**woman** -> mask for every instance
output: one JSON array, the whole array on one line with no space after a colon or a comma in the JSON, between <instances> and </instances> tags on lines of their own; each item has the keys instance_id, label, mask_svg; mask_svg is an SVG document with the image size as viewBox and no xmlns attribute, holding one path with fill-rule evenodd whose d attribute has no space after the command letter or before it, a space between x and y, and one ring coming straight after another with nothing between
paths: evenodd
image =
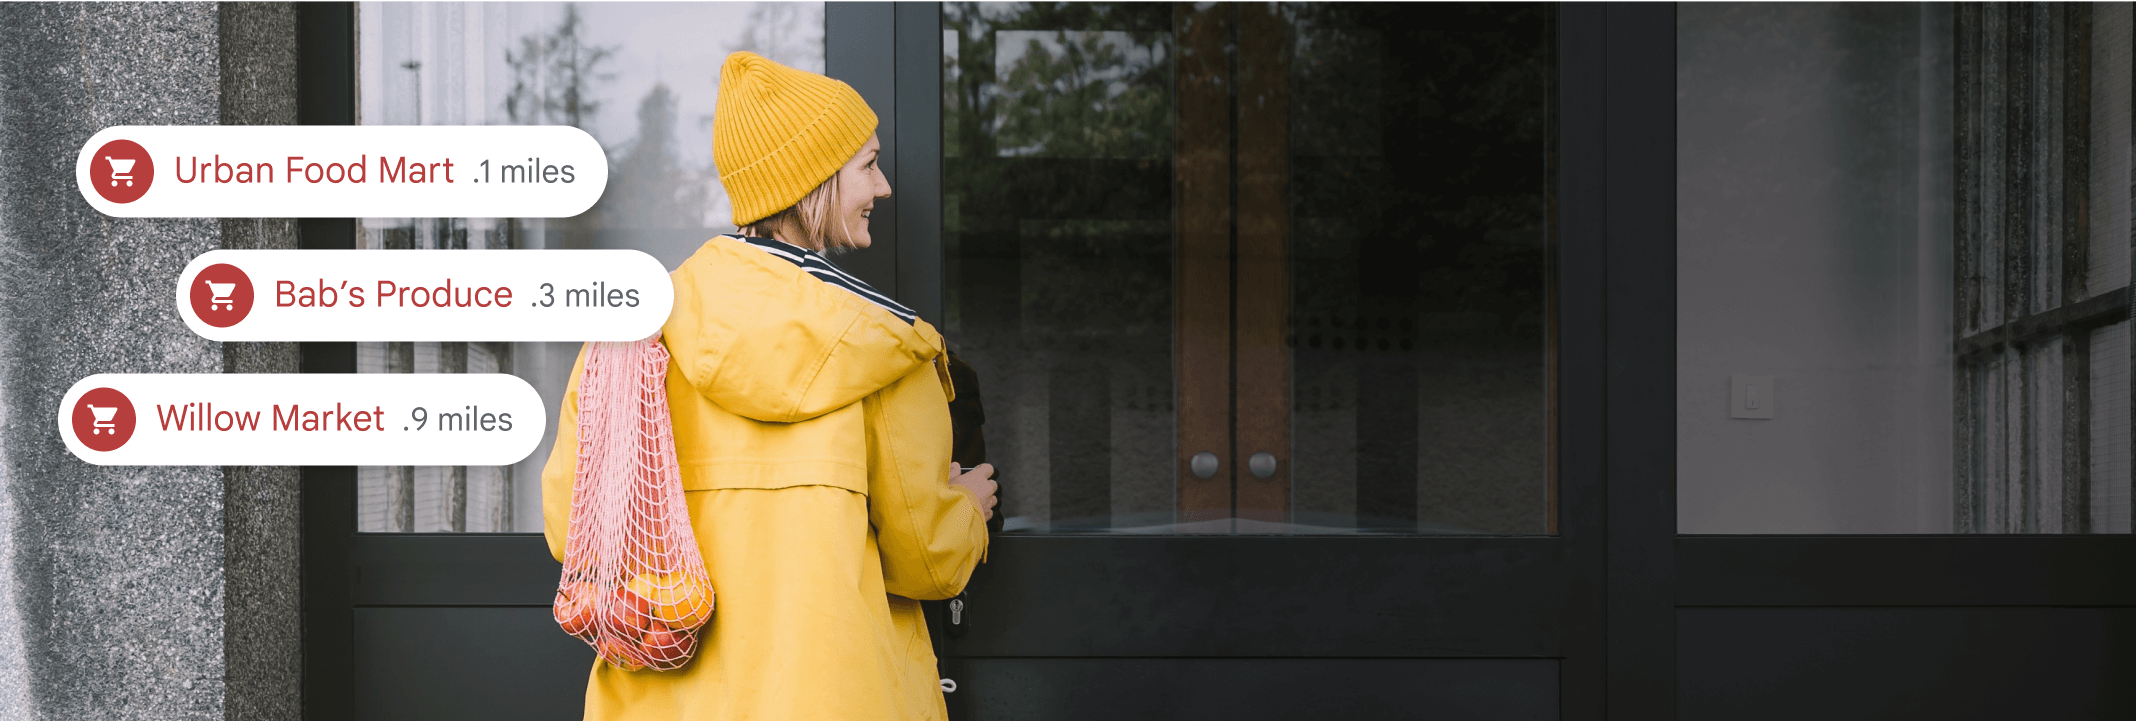
<instances>
[{"instance_id":1,"label":"woman","mask_svg":"<svg viewBox=\"0 0 2136 721\"><path fill-rule=\"evenodd\" d=\"M955 596L984 555L995 488L986 465L951 479L950 385L941 336L930 324L829 263L822 251L868 246L867 216L890 188L875 164L876 116L848 85L744 52L731 55L721 69L713 152L742 234L713 238L672 274L676 302L662 335L671 356L667 389L687 506L717 603L694 660L677 672L627 671L597 660L588 683L587 719L940 719L946 716L932 650L917 600ZM552 553L562 560L569 519L582 355L561 408L556 445L543 477L546 532Z\"/></svg>"}]
</instances>

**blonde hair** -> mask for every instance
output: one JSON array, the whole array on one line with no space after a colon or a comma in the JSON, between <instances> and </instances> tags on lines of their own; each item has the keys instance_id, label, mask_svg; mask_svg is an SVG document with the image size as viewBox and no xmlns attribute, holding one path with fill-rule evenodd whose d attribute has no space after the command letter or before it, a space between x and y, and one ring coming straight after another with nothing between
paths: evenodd
<instances>
[{"instance_id":1,"label":"blonde hair","mask_svg":"<svg viewBox=\"0 0 2136 721\"><path fill-rule=\"evenodd\" d=\"M840 173L833 174L793 205L772 214L737 230L742 234L757 237L773 237L820 253L833 254L856 248L851 243L851 229L846 227L842 238L831 238L829 223L833 215L838 215L841 192ZM793 237L776 238L773 234L775 229L784 231Z\"/></svg>"}]
</instances>

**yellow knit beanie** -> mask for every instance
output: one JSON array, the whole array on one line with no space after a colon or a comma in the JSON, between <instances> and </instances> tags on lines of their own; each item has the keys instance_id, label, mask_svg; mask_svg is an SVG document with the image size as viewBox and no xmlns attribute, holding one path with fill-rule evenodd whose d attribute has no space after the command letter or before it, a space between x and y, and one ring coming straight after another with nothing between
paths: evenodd
<instances>
[{"instance_id":1,"label":"yellow knit beanie","mask_svg":"<svg viewBox=\"0 0 2136 721\"><path fill-rule=\"evenodd\" d=\"M791 68L746 51L731 53L721 67L713 127L713 159L732 204L734 225L745 226L791 206L832 176L864 146L877 127L878 117L847 83L809 72Z\"/></svg>"}]
</instances>

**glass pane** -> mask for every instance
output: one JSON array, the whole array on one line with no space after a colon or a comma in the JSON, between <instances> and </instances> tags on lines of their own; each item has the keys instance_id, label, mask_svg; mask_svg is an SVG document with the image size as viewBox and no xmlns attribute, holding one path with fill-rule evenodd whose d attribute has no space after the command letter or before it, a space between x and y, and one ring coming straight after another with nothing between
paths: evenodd
<instances>
[{"instance_id":1,"label":"glass pane","mask_svg":"<svg viewBox=\"0 0 2136 721\"><path fill-rule=\"evenodd\" d=\"M1172 352L1172 9L1165 5L1046 5L949 3L944 5L944 239L948 267L944 327L953 349L980 373L987 400L987 445L1002 480L1006 531L1069 531L1160 526L1174 522Z\"/></svg>"},{"instance_id":2,"label":"glass pane","mask_svg":"<svg viewBox=\"0 0 2136 721\"><path fill-rule=\"evenodd\" d=\"M822 72L822 3L365 3L358 6L360 123L401 125L559 124L581 127L597 139L610 156L610 183L597 206L577 218L363 219L363 245L369 248L627 248L644 250L673 268L716 233L731 232L730 207L712 164L709 135L720 64L731 51L750 50L792 66ZM534 532L542 529L539 475L554 442L553 423L547 440L525 460L511 467L360 467L357 530L371 532ZM551 409L559 407L578 343L361 343L357 349L360 372L508 372L529 380Z\"/></svg>"},{"instance_id":3,"label":"glass pane","mask_svg":"<svg viewBox=\"0 0 2136 721\"><path fill-rule=\"evenodd\" d=\"M1688 533L2129 533L2130 12L2127 5L1692 5L1678 11L1678 529Z\"/></svg>"},{"instance_id":4,"label":"glass pane","mask_svg":"<svg viewBox=\"0 0 2136 721\"><path fill-rule=\"evenodd\" d=\"M944 4L945 335L985 384L987 447L999 471L1008 532L1213 533L1541 533L1551 531L1547 423L1548 102L1554 67L1547 5L1443 6L1055 4ZM1207 478L1194 457L1207 451Z\"/></svg>"},{"instance_id":5,"label":"glass pane","mask_svg":"<svg viewBox=\"0 0 2136 721\"><path fill-rule=\"evenodd\" d=\"M1525 534L1551 532L1546 327L1549 169L1546 142L1555 67L1549 8L1541 5L1354 5L1309 3L1285 6L1293 15L1291 158L1294 354L1294 516L1300 524L1403 532Z\"/></svg>"}]
</instances>

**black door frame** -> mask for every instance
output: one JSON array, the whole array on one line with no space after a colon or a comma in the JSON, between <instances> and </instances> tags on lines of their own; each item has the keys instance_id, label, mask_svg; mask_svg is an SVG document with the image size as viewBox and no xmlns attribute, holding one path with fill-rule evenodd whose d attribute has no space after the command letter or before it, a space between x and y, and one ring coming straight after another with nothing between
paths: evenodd
<instances>
[{"instance_id":1,"label":"black door frame","mask_svg":"<svg viewBox=\"0 0 2136 721\"><path fill-rule=\"evenodd\" d=\"M2113 571L2136 567L2136 536L1688 536L1675 533L1675 20L1669 4L1567 4L1559 10L1559 149L1558 242L1560 535L1543 537L1369 538L1001 537L973 593L979 616L951 656L1042 653L1070 657L1558 658L1562 719L1663 719L1678 714L1678 631L1682 610L1724 608L2136 608L2136 577ZM546 607L557 571L539 534L355 534L355 469L310 466L303 470L305 713L311 719L353 718L355 606ZM894 251L856 270L929 314L941 307L939 5L831 3L826 8L827 70L855 85L882 116L885 165L897 189L898 208L876 214L874 235ZM307 125L354 122L354 8L347 3L299 5L301 118ZM354 344L306 343L304 372L353 372ZM304 220L305 248L354 248L352 220ZM1084 574L1066 595L1033 596L1021 573ZM1115 572L1192 581L1127 593Z\"/></svg>"},{"instance_id":2,"label":"black door frame","mask_svg":"<svg viewBox=\"0 0 2136 721\"><path fill-rule=\"evenodd\" d=\"M353 622L351 549L356 525L356 468L309 466L300 468L301 601L303 652L302 706L305 719L342 721L353 718L354 700ZM353 2L297 3L299 123L309 125L354 125L356 120L356 8ZM356 373L356 344L307 342L300 345L300 371L307 373ZM299 223L301 249L352 249L356 247L355 219L302 219Z\"/></svg>"},{"instance_id":3,"label":"black door frame","mask_svg":"<svg viewBox=\"0 0 2136 721\"><path fill-rule=\"evenodd\" d=\"M1573 284L1582 267L1602 268L1599 328L1604 348L1599 369L1604 375L1599 423L1583 435L1604 440L1601 459L1606 545L1606 656L1600 716L1624 719L1663 719L1675 717L1676 625L1670 602L1674 581L1676 417L1675 370L1676 259L1675 14L1674 4L1563 5L1565 47L1598 35L1600 42L1561 59L1560 71L1566 94L1564 248L1559 284ZM1574 119L1589 92L1598 103L1591 126ZM1571 337L1573 302L1567 293L1567 337ZM1572 257L1589 249L1591 236L1600 257ZM1575 134L1600 130L1600 143ZM1597 28L1591 36L1574 28Z\"/></svg>"},{"instance_id":4,"label":"black door frame","mask_svg":"<svg viewBox=\"0 0 2136 721\"><path fill-rule=\"evenodd\" d=\"M1670 5L1567 5L1560 10L1559 403L1559 535L1549 536L1361 538L1001 536L969 592L974 616L969 634L946 645L945 673L956 678L962 659L1088 658L1361 659L1556 659L1562 719L1652 718L1672 696L1674 660L1667 582L1674 518L1674 286L1650 281L1674 276L1674 12ZM876 108L893 107L900 124L884 137L902 163L919 155L940 163L940 6L932 3L869 4L827 3L827 71L851 82ZM872 38L896 37L896 48L840 42L840 28L875 28ZM913 234L897 222L897 241L924 238L939 274L939 219L928 233ZM917 204L904 179L891 175L908 209ZM939 213L939 165L926 187ZM1651 420L1636 432L1625 421L1643 414ZM1619 587L1604 582L1613 574L1639 581ZM1608 639L1643 639L1610 648ZM1612 407L1609 398L1642 398ZM907 112L925 106L931 118Z\"/></svg>"}]
</instances>

